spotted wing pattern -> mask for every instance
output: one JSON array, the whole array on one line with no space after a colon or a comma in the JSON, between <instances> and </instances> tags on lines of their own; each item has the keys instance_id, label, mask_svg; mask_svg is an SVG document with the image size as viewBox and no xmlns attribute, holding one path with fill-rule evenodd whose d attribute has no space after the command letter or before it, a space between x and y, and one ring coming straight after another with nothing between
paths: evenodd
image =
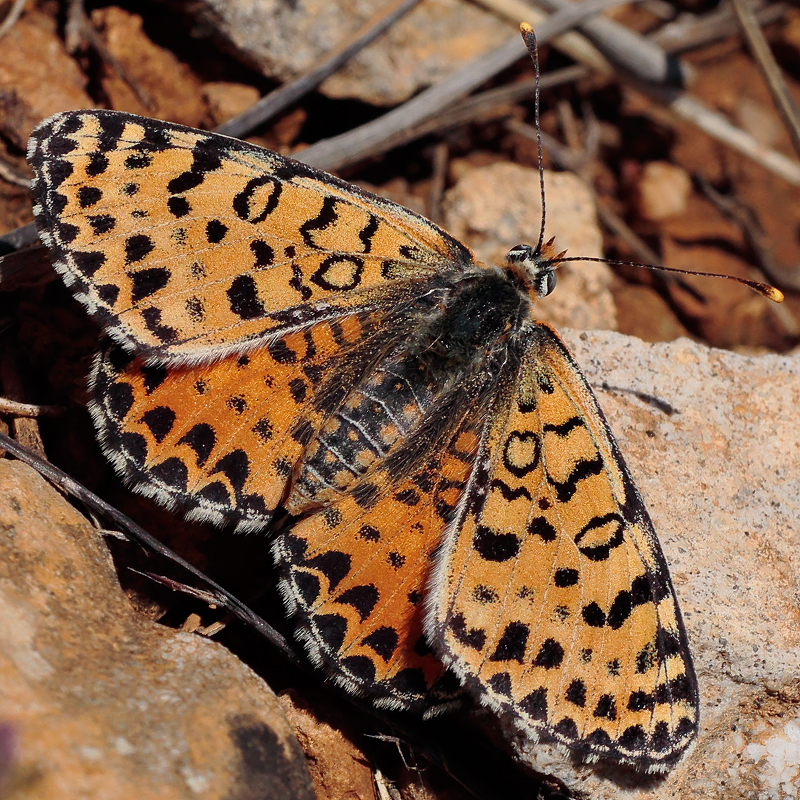
<instances>
[{"instance_id":1,"label":"spotted wing pattern","mask_svg":"<svg viewBox=\"0 0 800 800\"><path fill-rule=\"evenodd\" d=\"M34 212L42 240L50 247L58 271L82 303L121 345L142 353L150 363L194 363L256 346L266 337L374 305L394 286L437 275L455 274L473 259L469 250L432 223L402 207L290 159L235 139L118 112L89 111L58 114L40 125L31 136L28 157L36 176L32 184Z\"/></svg>"},{"instance_id":2,"label":"spotted wing pattern","mask_svg":"<svg viewBox=\"0 0 800 800\"><path fill-rule=\"evenodd\" d=\"M114 339L94 362L91 410L107 457L137 488L200 519L263 530L279 505L298 518L273 545L284 597L310 654L338 684L388 707L429 711L450 703L461 682L512 728L551 738L589 760L605 757L650 770L667 770L686 749L697 731L697 685L675 596L653 528L597 403L574 361L551 329L530 320L531 303L540 295L525 271L532 266L552 284L550 249L514 248L503 270L475 263L469 250L426 219L326 174L241 141L117 112L81 111L56 115L35 130L29 146L36 225L67 285Z\"/></svg>"},{"instance_id":3,"label":"spotted wing pattern","mask_svg":"<svg viewBox=\"0 0 800 800\"><path fill-rule=\"evenodd\" d=\"M588 758L606 757L658 771L672 765L695 737L697 726L697 687L684 630L663 555L649 519L602 414L576 363L552 330L537 323L521 334L527 340L516 387L504 413L497 414L479 455L458 518L439 557L435 579L429 587L431 612L426 626L435 650L483 702L534 737L544 734Z\"/></svg>"},{"instance_id":4,"label":"spotted wing pattern","mask_svg":"<svg viewBox=\"0 0 800 800\"><path fill-rule=\"evenodd\" d=\"M188 507L192 517L217 523L234 523L242 530L264 527L277 507L310 435L321 426L324 417L311 401L329 366L366 336L375 320L356 314L337 321L319 323L303 331L284 334L262 348L207 364L179 367L147 366L142 358L127 353L118 345L111 345L98 354L91 379L94 395L90 408L105 452L123 476L144 492L171 507Z\"/></svg>"},{"instance_id":5,"label":"spotted wing pattern","mask_svg":"<svg viewBox=\"0 0 800 800\"><path fill-rule=\"evenodd\" d=\"M327 669L337 683L356 693L370 695L382 706L429 711L448 704L460 685L433 654L423 631L425 589L435 558L435 551L448 520L452 517L475 458L478 440L474 421L463 424L444 448L403 481L397 481L389 464L370 473L346 497L301 521L275 542L274 553L283 573L282 592L300 623L300 634L313 660Z\"/></svg>"}]
</instances>

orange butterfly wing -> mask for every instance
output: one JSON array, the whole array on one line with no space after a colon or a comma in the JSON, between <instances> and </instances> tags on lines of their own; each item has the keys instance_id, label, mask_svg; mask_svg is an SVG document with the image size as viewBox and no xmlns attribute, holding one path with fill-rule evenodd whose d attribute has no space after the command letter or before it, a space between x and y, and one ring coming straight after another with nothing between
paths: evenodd
<instances>
[{"instance_id":1,"label":"orange butterfly wing","mask_svg":"<svg viewBox=\"0 0 800 800\"><path fill-rule=\"evenodd\" d=\"M494 415L461 505L461 513L440 552L435 579L429 587L431 612L426 626L434 649L482 701L535 738L542 734L588 758L609 757L656 771L668 769L697 735L697 686L685 633L667 567L652 525L602 414L576 363L551 328L536 323L521 332L524 347L513 391Z\"/></svg>"},{"instance_id":2,"label":"orange butterfly wing","mask_svg":"<svg viewBox=\"0 0 800 800\"><path fill-rule=\"evenodd\" d=\"M28 158L36 176L32 184L35 216L41 239L50 247L57 269L76 296L121 345L143 354L150 363L194 363L259 346L266 335L289 331L376 305L391 287L456 272L473 261L470 251L435 225L400 206L295 161L236 139L118 112L98 111L63 112L42 123L31 136Z\"/></svg>"}]
</instances>

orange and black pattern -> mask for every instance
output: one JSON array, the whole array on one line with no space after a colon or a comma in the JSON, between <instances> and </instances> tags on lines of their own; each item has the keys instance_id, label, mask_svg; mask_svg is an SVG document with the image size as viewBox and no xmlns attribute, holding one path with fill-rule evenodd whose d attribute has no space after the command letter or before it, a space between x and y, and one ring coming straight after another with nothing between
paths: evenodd
<instances>
[{"instance_id":1,"label":"orange and black pattern","mask_svg":"<svg viewBox=\"0 0 800 800\"><path fill-rule=\"evenodd\" d=\"M591 390L555 332L533 318L533 303L553 289L558 255L552 247L516 246L500 268L477 263L467 248L421 216L309 167L238 140L117 112L81 111L56 115L34 131L29 147L36 223L65 282L112 338L94 362L91 409L106 455L136 488L197 518L248 530L265 530L279 506L293 516L273 545L283 595L308 653L339 685L385 706L428 713L447 706L464 687L522 733L554 741L587 760L608 758L648 771L668 770L694 740L698 722L698 690L680 612L654 529Z\"/></svg>"}]
</instances>

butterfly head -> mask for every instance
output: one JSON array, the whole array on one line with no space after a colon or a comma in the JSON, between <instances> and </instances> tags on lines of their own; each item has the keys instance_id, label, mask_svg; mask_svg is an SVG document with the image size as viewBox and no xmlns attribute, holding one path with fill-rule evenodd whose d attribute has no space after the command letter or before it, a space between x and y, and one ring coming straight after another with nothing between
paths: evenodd
<instances>
[{"instance_id":1,"label":"butterfly head","mask_svg":"<svg viewBox=\"0 0 800 800\"><path fill-rule=\"evenodd\" d=\"M525 289L538 300L548 295L554 290L557 281L555 271L567 252L557 253L553 244L555 239L551 239L539 248L529 245L521 244L514 247L506 254L506 268Z\"/></svg>"}]
</instances>

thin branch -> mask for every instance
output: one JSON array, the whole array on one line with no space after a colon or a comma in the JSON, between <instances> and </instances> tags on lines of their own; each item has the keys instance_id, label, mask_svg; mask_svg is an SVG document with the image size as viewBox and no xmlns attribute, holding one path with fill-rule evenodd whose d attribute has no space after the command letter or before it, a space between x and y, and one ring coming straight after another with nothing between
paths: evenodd
<instances>
[{"instance_id":1,"label":"thin branch","mask_svg":"<svg viewBox=\"0 0 800 800\"><path fill-rule=\"evenodd\" d=\"M643 81L660 85L684 86L687 82L686 68L673 57L644 37L602 15L579 22L578 27L610 61ZM561 13L565 10L580 5L570 0L535 0L536 4L553 12Z\"/></svg>"},{"instance_id":2,"label":"thin branch","mask_svg":"<svg viewBox=\"0 0 800 800\"><path fill-rule=\"evenodd\" d=\"M295 80L270 93L244 112L220 125L216 130L222 134L239 138L245 136L317 87L325 80L340 69L346 62L388 30L391 26L415 7L421 0L396 0L370 19L347 41L331 53L327 55L308 72Z\"/></svg>"},{"instance_id":3,"label":"thin branch","mask_svg":"<svg viewBox=\"0 0 800 800\"><path fill-rule=\"evenodd\" d=\"M739 27L730 6L726 4L705 15L682 14L678 19L661 27L646 38L669 53L675 54L719 41L738 32ZM764 6L755 10L756 18L761 25L767 25L782 19L792 8L791 3L779 2Z\"/></svg>"},{"instance_id":4,"label":"thin branch","mask_svg":"<svg viewBox=\"0 0 800 800\"><path fill-rule=\"evenodd\" d=\"M16 170L13 166L2 160L0 160L0 178L12 184L28 189L30 186L30 179L26 176Z\"/></svg>"},{"instance_id":5,"label":"thin branch","mask_svg":"<svg viewBox=\"0 0 800 800\"><path fill-rule=\"evenodd\" d=\"M520 36L516 35L505 43L471 62L440 83L423 92L408 102L377 119L341 135L320 141L295 155L299 160L316 167L331 170L340 169L346 165L378 155L394 145L388 144L397 134L415 126L461 99L483 83L526 56L527 52ZM619 3L619 0L584 0L561 12L551 16L539 26L537 37L542 45L575 25L578 21Z\"/></svg>"},{"instance_id":6,"label":"thin branch","mask_svg":"<svg viewBox=\"0 0 800 800\"><path fill-rule=\"evenodd\" d=\"M691 123L715 139L731 147L793 185L800 185L800 163L760 143L751 135L733 124L722 114L708 107L698 99L686 93L679 93L659 87L646 86L632 83L634 87L651 98L667 106L668 110L683 120ZM668 116L661 119L669 120Z\"/></svg>"},{"instance_id":7,"label":"thin branch","mask_svg":"<svg viewBox=\"0 0 800 800\"><path fill-rule=\"evenodd\" d=\"M597 73L609 76L613 75L614 68L602 53L582 35L572 30L552 39L552 46L578 63L590 68ZM474 0L480 5L495 14L509 21L517 29L521 21L526 21L538 31L541 22L547 18L547 14L532 6L525 0Z\"/></svg>"},{"instance_id":8,"label":"thin branch","mask_svg":"<svg viewBox=\"0 0 800 800\"><path fill-rule=\"evenodd\" d=\"M800 156L800 114L779 67L753 11L743 0L731 0L752 55L756 61L764 79L768 86L777 110L790 136L795 152Z\"/></svg>"},{"instance_id":9,"label":"thin branch","mask_svg":"<svg viewBox=\"0 0 800 800\"><path fill-rule=\"evenodd\" d=\"M4 397L0 397L0 414L10 415L16 417L28 417L57 416L61 415L65 412L65 408L61 406L51 405L38 405L19 402Z\"/></svg>"},{"instance_id":10,"label":"thin branch","mask_svg":"<svg viewBox=\"0 0 800 800\"><path fill-rule=\"evenodd\" d=\"M27 0L15 0L6 17L0 25L0 40L7 34L20 18L23 12L27 2Z\"/></svg>"},{"instance_id":11,"label":"thin branch","mask_svg":"<svg viewBox=\"0 0 800 800\"><path fill-rule=\"evenodd\" d=\"M67 11L66 36L66 44L70 53L75 53L85 41L95 51L109 68L131 91L141 105L149 111L153 111L157 106L147 91L129 73L124 66L108 48L85 11L82 0L70 0Z\"/></svg>"}]
</instances>

